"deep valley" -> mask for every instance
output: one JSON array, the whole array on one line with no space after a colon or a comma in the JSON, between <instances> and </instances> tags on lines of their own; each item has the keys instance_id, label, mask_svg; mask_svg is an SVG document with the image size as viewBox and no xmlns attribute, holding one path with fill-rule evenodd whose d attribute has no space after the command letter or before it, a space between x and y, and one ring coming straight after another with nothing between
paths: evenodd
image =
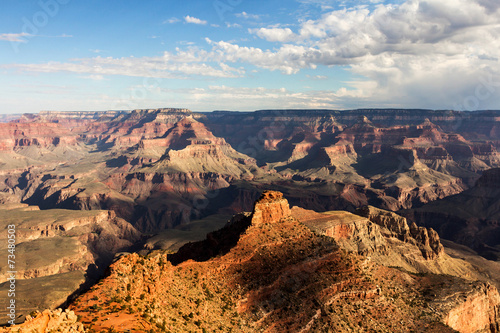
<instances>
[{"instance_id":1,"label":"deep valley","mask_svg":"<svg viewBox=\"0 0 500 333\"><path fill-rule=\"evenodd\" d=\"M98 331L241 332L348 332L371 331L408 332L500 332L500 277L500 111L457 112L453 111L379 109L347 110L266 110L251 112L195 112L185 109L154 109L148 110L88 112L43 112L10 117L0 124L0 230L16 225L19 289L18 324L31 312L33 319L23 324L29 330L49 321L48 327ZM0 293L7 288L7 267L0 265ZM2 241L2 255L6 254L6 241ZM62 305L68 312L53 311ZM3 325L8 317L0 310Z\"/></svg>"}]
</instances>

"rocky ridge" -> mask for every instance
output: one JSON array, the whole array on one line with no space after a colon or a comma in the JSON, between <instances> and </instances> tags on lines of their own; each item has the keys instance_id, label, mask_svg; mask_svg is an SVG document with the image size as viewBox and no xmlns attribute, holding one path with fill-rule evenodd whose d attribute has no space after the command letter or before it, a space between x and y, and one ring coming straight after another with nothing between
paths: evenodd
<instances>
[{"instance_id":1,"label":"rocky ridge","mask_svg":"<svg viewBox=\"0 0 500 333\"><path fill-rule=\"evenodd\" d=\"M413 222L409 227L406 219L392 212L386 211L370 206L360 207L356 212L356 214L365 217L369 220L383 227L394 234L399 239L405 242L416 244L420 249L424 258L427 259L435 259L440 255L444 253L444 248L440 241L438 233L432 228L419 227Z\"/></svg>"}]
</instances>

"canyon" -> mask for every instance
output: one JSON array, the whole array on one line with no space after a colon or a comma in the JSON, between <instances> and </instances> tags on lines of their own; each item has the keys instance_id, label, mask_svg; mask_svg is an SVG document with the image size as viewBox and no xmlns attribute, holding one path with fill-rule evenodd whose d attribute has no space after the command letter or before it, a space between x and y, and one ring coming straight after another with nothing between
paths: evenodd
<instances>
[{"instance_id":1,"label":"canyon","mask_svg":"<svg viewBox=\"0 0 500 333\"><path fill-rule=\"evenodd\" d=\"M137 331L215 329L215 322L238 331L320 331L336 322L338 331L350 331L350 326L395 331L394 323L401 320L410 330L477 332L498 332L499 304L498 186L500 161L500 111L457 112L451 111L376 109L350 110L264 110L253 112L195 112L185 109L153 109L147 110L88 112L45 112L0 118L0 213L4 215L1 228L16 224L19 253L18 281L24 291L18 322L34 311L68 306L83 319L75 323L71 314L70 326L98 329L129 329ZM29 319L31 324L59 319L61 313L41 312ZM310 304L296 318L288 319L297 309L290 304ZM6 268L0 266L0 290L6 289ZM105 321L102 313L116 313L117 320ZM392 320L382 320L383 310L394 314ZM42 302L35 290L52 295ZM102 302L93 299L99 295L106 295ZM371 313L367 323L362 314Z\"/></svg>"},{"instance_id":2,"label":"canyon","mask_svg":"<svg viewBox=\"0 0 500 333\"><path fill-rule=\"evenodd\" d=\"M47 208L84 209L111 209L142 232L156 232L221 211L232 214L242 209L248 210L260 191L267 188L283 191L293 204L316 210L346 209L352 211L361 205L369 204L394 211L421 206L429 202L459 193L473 186L482 171L500 166L500 157L498 153L500 113L415 110L354 110L350 111L306 110L196 113L185 109L157 109L151 110L92 112L44 112L22 116L16 120L0 124L0 176L2 180L0 202L22 202ZM221 195L231 197L232 202L220 202Z\"/></svg>"}]
</instances>

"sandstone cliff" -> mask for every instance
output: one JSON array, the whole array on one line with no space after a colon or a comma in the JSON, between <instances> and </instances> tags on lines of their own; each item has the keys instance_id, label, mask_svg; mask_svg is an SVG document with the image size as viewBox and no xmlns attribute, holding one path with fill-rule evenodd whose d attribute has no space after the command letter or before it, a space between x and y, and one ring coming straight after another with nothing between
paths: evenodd
<instances>
[{"instance_id":1,"label":"sandstone cliff","mask_svg":"<svg viewBox=\"0 0 500 333\"><path fill-rule=\"evenodd\" d=\"M261 196L256 202L252 213L252 217L251 224L256 225L267 223L272 223L280 221L283 217L288 217L291 213L287 200L283 198L283 194L279 192L265 191Z\"/></svg>"},{"instance_id":2,"label":"sandstone cliff","mask_svg":"<svg viewBox=\"0 0 500 333\"><path fill-rule=\"evenodd\" d=\"M437 232L431 228L427 229L423 227L419 227L413 222L409 227L406 219L392 212L386 211L370 206L366 206L357 210L356 214L362 216L392 232L394 236L402 241L414 244L416 244L420 249L424 258L429 259L434 259L445 252L443 246L440 242L439 236Z\"/></svg>"},{"instance_id":3,"label":"sandstone cliff","mask_svg":"<svg viewBox=\"0 0 500 333\"><path fill-rule=\"evenodd\" d=\"M500 327L500 297L497 289L489 284L479 283L475 283L465 290L459 286L449 286L445 287L446 293L446 297L442 291L438 291L438 299L432 303L443 312L443 322L452 328L462 333L467 333L490 332L494 333L499 331Z\"/></svg>"},{"instance_id":4,"label":"sandstone cliff","mask_svg":"<svg viewBox=\"0 0 500 333\"><path fill-rule=\"evenodd\" d=\"M141 234L128 223L117 217L114 212L104 211L37 210L26 206L10 206L0 206L1 221L0 227L6 229L8 225L15 225L16 235L16 269L18 305L18 315L25 315L32 311L61 305L73 294L99 277L110 263L115 253L129 249L140 239ZM9 278L7 266L3 264L0 268L0 290L7 292L9 283L5 281ZM0 239L4 245L0 258L7 263L7 232ZM0 309L1 323L7 323L6 308Z\"/></svg>"}]
</instances>

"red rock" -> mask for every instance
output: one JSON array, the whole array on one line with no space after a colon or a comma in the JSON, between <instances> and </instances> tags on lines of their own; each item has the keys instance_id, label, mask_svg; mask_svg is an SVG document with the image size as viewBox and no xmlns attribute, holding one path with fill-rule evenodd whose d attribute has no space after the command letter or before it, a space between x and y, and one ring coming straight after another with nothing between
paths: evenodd
<instances>
[{"instance_id":1,"label":"red rock","mask_svg":"<svg viewBox=\"0 0 500 333\"><path fill-rule=\"evenodd\" d=\"M284 218L288 217L291 213L288 202L287 200L283 198L283 194L281 192L271 191L264 191L261 196L256 202L252 214L252 224L271 224L279 221Z\"/></svg>"}]
</instances>

